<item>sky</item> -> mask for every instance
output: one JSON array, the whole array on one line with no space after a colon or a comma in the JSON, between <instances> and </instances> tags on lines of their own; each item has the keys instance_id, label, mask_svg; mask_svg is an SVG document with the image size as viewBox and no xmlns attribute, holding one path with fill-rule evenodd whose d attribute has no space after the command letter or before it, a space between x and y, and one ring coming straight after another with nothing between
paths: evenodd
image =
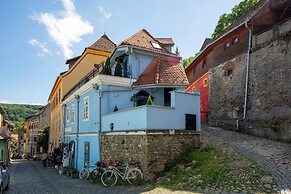
<instances>
[{"instance_id":1,"label":"sky","mask_svg":"<svg viewBox=\"0 0 291 194\"><path fill-rule=\"evenodd\" d=\"M66 59L79 55L83 52L84 48L89 46L105 33L112 40L116 43L120 42L143 28L147 30L155 37L171 37L179 48L181 57L188 57L194 55L200 48L205 38L210 37L217 23L219 16L224 13L229 13L234 6L241 0L145 0L141 1L133 0L49 0L45 1L33 0L10 0L1 2L0 12L0 103L46 104L51 90L56 79L60 72L66 71L68 67L65 63Z\"/></svg>"}]
</instances>

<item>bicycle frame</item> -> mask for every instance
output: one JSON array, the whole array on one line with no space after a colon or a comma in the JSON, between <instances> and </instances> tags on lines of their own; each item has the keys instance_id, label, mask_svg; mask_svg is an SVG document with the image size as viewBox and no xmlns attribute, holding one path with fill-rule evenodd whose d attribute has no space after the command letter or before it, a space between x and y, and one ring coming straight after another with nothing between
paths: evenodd
<instances>
[{"instance_id":1,"label":"bicycle frame","mask_svg":"<svg viewBox=\"0 0 291 194\"><path fill-rule=\"evenodd\" d=\"M120 177L123 179L121 180L125 180L126 178L127 173L129 169L129 168L128 164L125 169L124 173L120 170L118 168L114 167L112 169L114 172L115 173Z\"/></svg>"}]
</instances>

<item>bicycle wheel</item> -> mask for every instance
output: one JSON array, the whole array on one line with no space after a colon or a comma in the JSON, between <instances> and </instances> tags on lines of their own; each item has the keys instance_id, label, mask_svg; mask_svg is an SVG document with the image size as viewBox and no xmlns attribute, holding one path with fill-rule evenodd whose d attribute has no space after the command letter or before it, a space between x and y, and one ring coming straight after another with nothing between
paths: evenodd
<instances>
[{"instance_id":1,"label":"bicycle wheel","mask_svg":"<svg viewBox=\"0 0 291 194\"><path fill-rule=\"evenodd\" d=\"M141 171L142 170L140 170L136 168L132 169L130 169L127 174L127 178L126 178L129 183L133 185L137 185L141 184L143 179L143 175Z\"/></svg>"},{"instance_id":2,"label":"bicycle wheel","mask_svg":"<svg viewBox=\"0 0 291 194\"><path fill-rule=\"evenodd\" d=\"M85 180L88 179L88 178L90 174L89 170L85 168L84 168L82 169L81 169L79 173L79 177L81 180Z\"/></svg>"},{"instance_id":3,"label":"bicycle wheel","mask_svg":"<svg viewBox=\"0 0 291 194\"><path fill-rule=\"evenodd\" d=\"M114 186L116 184L117 180L117 176L114 172L113 170L107 170L102 174L101 179L101 181L103 185L107 187L112 186Z\"/></svg>"},{"instance_id":4,"label":"bicycle wheel","mask_svg":"<svg viewBox=\"0 0 291 194\"><path fill-rule=\"evenodd\" d=\"M106 169L100 168L95 168L91 173L91 179L94 183L98 182L99 179L100 181L101 176L105 170Z\"/></svg>"}]
</instances>

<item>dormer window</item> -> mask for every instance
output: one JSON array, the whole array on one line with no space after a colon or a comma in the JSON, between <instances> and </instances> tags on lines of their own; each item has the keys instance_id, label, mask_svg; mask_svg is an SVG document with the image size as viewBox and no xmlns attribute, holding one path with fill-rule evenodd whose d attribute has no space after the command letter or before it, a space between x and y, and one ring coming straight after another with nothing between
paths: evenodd
<instances>
[{"instance_id":1,"label":"dormer window","mask_svg":"<svg viewBox=\"0 0 291 194\"><path fill-rule=\"evenodd\" d=\"M159 43L155 42L151 42L152 46L157 49L161 49L161 45L160 47Z\"/></svg>"}]
</instances>

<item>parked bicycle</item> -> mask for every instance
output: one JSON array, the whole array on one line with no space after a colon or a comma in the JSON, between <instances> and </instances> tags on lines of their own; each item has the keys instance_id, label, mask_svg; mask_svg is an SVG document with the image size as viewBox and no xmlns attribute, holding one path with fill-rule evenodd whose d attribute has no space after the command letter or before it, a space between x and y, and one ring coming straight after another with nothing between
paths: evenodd
<instances>
[{"instance_id":1,"label":"parked bicycle","mask_svg":"<svg viewBox=\"0 0 291 194\"><path fill-rule=\"evenodd\" d=\"M133 167L135 168L129 167L132 165L136 165L139 163L137 162L130 162L123 164L120 161L116 166L110 165L108 166L107 170L103 173L101 177L101 181L104 186L114 186L117 182L118 177L122 178L123 181L127 181L130 184L136 185L140 183L143 179L143 175L141 171L138 167Z\"/></svg>"},{"instance_id":2,"label":"parked bicycle","mask_svg":"<svg viewBox=\"0 0 291 194\"><path fill-rule=\"evenodd\" d=\"M105 166L102 162L98 162L97 161L96 166L90 166L86 161L84 168L80 170L79 174L79 178L82 180L86 180L90 177L93 182L97 182L98 178L100 178L102 174L105 170Z\"/></svg>"}]
</instances>

